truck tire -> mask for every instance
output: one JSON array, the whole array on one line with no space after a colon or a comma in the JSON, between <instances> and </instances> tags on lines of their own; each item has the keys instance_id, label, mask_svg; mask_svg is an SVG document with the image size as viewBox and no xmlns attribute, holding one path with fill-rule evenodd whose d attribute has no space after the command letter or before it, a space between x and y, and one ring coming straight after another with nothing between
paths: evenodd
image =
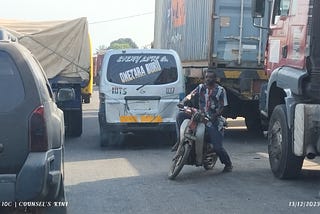
<instances>
[{"instance_id":1,"label":"truck tire","mask_svg":"<svg viewBox=\"0 0 320 214\"><path fill-rule=\"evenodd\" d=\"M262 135L263 131L262 127L262 123L259 108L259 103L257 102L250 102L245 104L245 110L246 108L245 117L245 123L247 127L248 132L252 134L261 135Z\"/></svg>"},{"instance_id":2,"label":"truck tire","mask_svg":"<svg viewBox=\"0 0 320 214\"><path fill-rule=\"evenodd\" d=\"M174 131L170 130L168 131L161 136L165 136L166 140L166 144L171 145L169 146L173 146L177 141L177 135L175 129Z\"/></svg>"},{"instance_id":3,"label":"truck tire","mask_svg":"<svg viewBox=\"0 0 320 214\"><path fill-rule=\"evenodd\" d=\"M300 173L303 163L304 157L299 157L294 155L292 146L293 146L291 130L288 127L287 121L286 106L282 104L275 107L273 112L269 123L268 134L268 145L269 161L273 174L278 178L283 179L287 179L296 178Z\"/></svg>"},{"instance_id":4,"label":"truck tire","mask_svg":"<svg viewBox=\"0 0 320 214\"><path fill-rule=\"evenodd\" d=\"M105 147L110 145L111 146L121 146L123 142L123 137L120 132L113 131L109 131L102 128L100 128L100 145L101 147Z\"/></svg>"},{"instance_id":5,"label":"truck tire","mask_svg":"<svg viewBox=\"0 0 320 214\"><path fill-rule=\"evenodd\" d=\"M108 132L107 134L109 145L116 146L121 146L123 144L124 138L122 134L118 131L110 131L112 132Z\"/></svg>"},{"instance_id":6,"label":"truck tire","mask_svg":"<svg viewBox=\"0 0 320 214\"><path fill-rule=\"evenodd\" d=\"M74 111L69 111L64 113L65 115L65 119L67 123L66 123L67 125L66 130L66 134L71 137L77 137L81 136L82 132L82 110L76 110Z\"/></svg>"},{"instance_id":7,"label":"truck tire","mask_svg":"<svg viewBox=\"0 0 320 214\"><path fill-rule=\"evenodd\" d=\"M250 134L262 135L263 131L262 132L262 127L260 117L254 115L250 115L250 116L245 117L245 123L247 127L248 132L252 133Z\"/></svg>"},{"instance_id":8,"label":"truck tire","mask_svg":"<svg viewBox=\"0 0 320 214\"><path fill-rule=\"evenodd\" d=\"M107 134L104 129L100 127L100 145L101 147L105 147L108 146L108 138Z\"/></svg>"}]
</instances>

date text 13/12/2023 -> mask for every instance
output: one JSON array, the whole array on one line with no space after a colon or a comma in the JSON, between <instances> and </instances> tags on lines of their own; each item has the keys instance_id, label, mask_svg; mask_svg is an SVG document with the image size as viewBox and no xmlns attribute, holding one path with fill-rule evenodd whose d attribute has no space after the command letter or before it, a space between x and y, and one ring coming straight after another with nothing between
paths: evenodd
<instances>
[{"instance_id":1,"label":"date text 13/12/2023","mask_svg":"<svg viewBox=\"0 0 320 214\"><path fill-rule=\"evenodd\" d=\"M288 205L290 206L288 207L320 207L320 201L290 201Z\"/></svg>"},{"instance_id":2,"label":"date text 13/12/2023","mask_svg":"<svg viewBox=\"0 0 320 214\"><path fill-rule=\"evenodd\" d=\"M4 201L0 203L0 207L66 207L68 206L68 202L66 201L63 202L59 201L56 202L52 201L30 201L22 202L24 201L14 202L6 202Z\"/></svg>"}]
</instances>

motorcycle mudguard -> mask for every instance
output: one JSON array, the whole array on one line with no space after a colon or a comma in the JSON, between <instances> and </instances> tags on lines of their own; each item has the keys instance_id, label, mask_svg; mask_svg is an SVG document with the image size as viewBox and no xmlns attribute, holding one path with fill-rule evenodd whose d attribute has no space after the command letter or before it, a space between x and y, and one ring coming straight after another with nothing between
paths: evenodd
<instances>
[{"instance_id":1,"label":"motorcycle mudguard","mask_svg":"<svg viewBox=\"0 0 320 214\"><path fill-rule=\"evenodd\" d=\"M191 119L185 119L181 125L180 128L180 142L181 144L184 140L184 134L188 125L188 124L190 120Z\"/></svg>"},{"instance_id":2,"label":"motorcycle mudguard","mask_svg":"<svg viewBox=\"0 0 320 214\"><path fill-rule=\"evenodd\" d=\"M203 123L199 123L197 127L196 134L195 150L196 154L196 161L197 165L202 165L203 159L203 147L204 143L205 129L205 124Z\"/></svg>"}]
</instances>

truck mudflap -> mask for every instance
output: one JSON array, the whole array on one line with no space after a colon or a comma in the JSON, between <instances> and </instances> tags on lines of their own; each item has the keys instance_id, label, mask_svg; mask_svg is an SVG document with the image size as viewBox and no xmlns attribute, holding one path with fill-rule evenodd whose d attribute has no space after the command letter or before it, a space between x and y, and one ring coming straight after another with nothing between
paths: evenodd
<instances>
[{"instance_id":1,"label":"truck mudflap","mask_svg":"<svg viewBox=\"0 0 320 214\"><path fill-rule=\"evenodd\" d=\"M58 94L60 89L72 89L73 92L74 90L74 95L73 99L66 100L62 100L56 99L57 106L62 110L64 114L65 128L65 135L73 137L77 137L81 136L82 132L82 103L81 88L81 84L79 83L51 83L52 87L53 90L55 94Z\"/></svg>"},{"instance_id":2,"label":"truck mudflap","mask_svg":"<svg viewBox=\"0 0 320 214\"><path fill-rule=\"evenodd\" d=\"M294 154L298 156L305 156L310 159L316 158L315 156L319 155L320 149L320 137L319 133L320 129L320 104L297 104L295 109L294 132Z\"/></svg>"}]
</instances>

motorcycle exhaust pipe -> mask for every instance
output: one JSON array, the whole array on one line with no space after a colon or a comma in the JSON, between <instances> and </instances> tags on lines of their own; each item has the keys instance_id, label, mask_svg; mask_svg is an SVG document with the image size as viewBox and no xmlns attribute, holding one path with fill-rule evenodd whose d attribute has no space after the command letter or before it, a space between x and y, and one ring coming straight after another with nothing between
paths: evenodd
<instances>
[{"instance_id":1,"label":"motorcycle exhaust pipe","mask_svg":"<svg viewBox=\"0 0 320 214\"><path fill-rule=\"evenodd\" d=\"M314 159L317 155L317 151L316 153L315 146L313 144L309 144L306 149L306 155L307 153L306 157L309 159Z\"/></svg>"}]
</instances>

